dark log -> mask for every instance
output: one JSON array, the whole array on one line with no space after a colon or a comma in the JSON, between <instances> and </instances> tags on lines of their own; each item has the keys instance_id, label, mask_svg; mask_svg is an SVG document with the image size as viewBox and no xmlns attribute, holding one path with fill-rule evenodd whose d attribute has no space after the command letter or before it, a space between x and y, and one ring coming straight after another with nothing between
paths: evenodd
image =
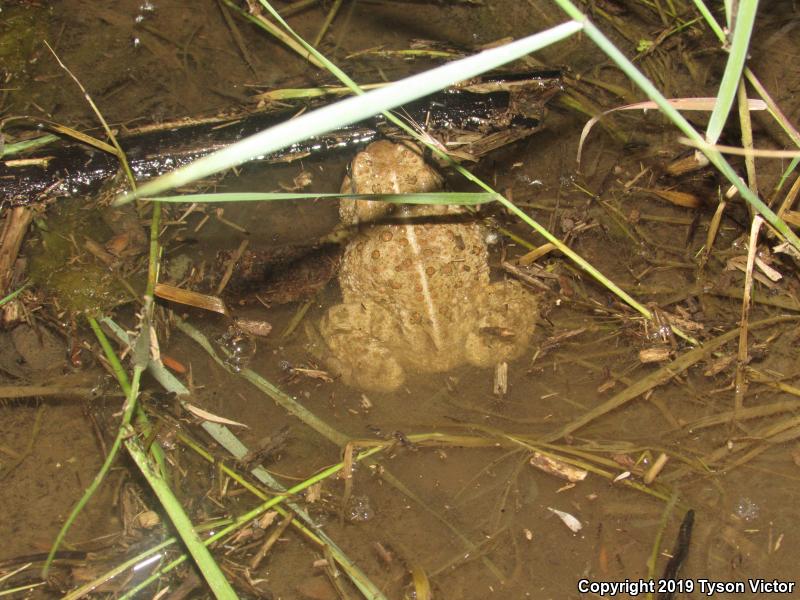
<instances>
[{"instance_id":1,"label":"dark log","mask_svg":"<svg viewBox=\"0 0 800 600\"><path fill-rule=\"evenodd\" d=\"M546 102L561 89L561 77L558 71L539 72L478 78L402 107L398 114L424 125L427 132L439 139L451 140L464 131L482 133L479 141L460 149L476 158L500 146L528 136L539 129ZM259 112L161 124L122 132L118 137L136 179L140 181L165 173L292 117L299 109ZM0 207L21 205L89 192L101 182L117 172L119 163L114 156L87 145L66 141L39 148L29 154L3 157L0 161ZM397 135L396 128L379 115L370 120L311 139L265 158L266 162L285 162L320 152L345 151L349 154L378 137Z\"/></svg>"}]
</instances>

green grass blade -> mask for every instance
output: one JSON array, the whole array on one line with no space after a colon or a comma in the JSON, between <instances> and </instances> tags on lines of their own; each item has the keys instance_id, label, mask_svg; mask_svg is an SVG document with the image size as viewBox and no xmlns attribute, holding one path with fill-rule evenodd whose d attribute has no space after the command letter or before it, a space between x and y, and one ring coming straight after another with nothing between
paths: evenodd
<instances>
[{"instance_id":1,"label":"green grass blade","mask_svg":"<svg viewBox=\"0 0 800 600\"><path fill-rule=\"evenodd\" d=\"M471 181L489 193L496 194L498 201L508 210L552 243L564 254L572 260L599 282L648 319L652 318L650 311L614 283L587 261L552 234L548 230L503 196L499 194L483 181L454 161L438 148L430 144L427 140L390 112L383 112L384 116L390 121L429 147L434 154L467 179ZM329 70L356 94L364 93L356 83L335 65L312 47L287 24L274 10L266 0L260 0L261 4L270 12L277 21L287 29L301 45L316 56ZM673 328L676 334L687 339L691 343L696 344L695 340L687 336L677 329Z\"/></svg>"},{"instance_id":2,"label":"green grass blade","mask_svg":"<svg viewBox=\"0 0 800 600\"><path fill-rule=\"evenodd\" d=\"M179 535L207 582L216 598L227 600L236 600L238 597L208 549L195 530L191 521L181 505L164 479L158 474L135 436L129 436L125 443L127 450L141 472L150 485Z\"/></svg>"},{"instance_id":3,"label":"green grass blade","mask_svg":"<svg viewBox=\"0 0 800 600\"><path fill-rule=\"evenodd\" d=\"M706 134L706 140L713 145L718 141L726 122L735 98L747 55L751 35L757 10L758 0L742 0L739 5L730 46L729 56L717 96L717 102L709 121Z\"/></svg>"},{"instance_id":4,"label":"green grass blade","mask_svg":"<svg viewBox=\"0 0 800 600\"><path fill-rule=\"evenodd\" d=\"M674 489L663 511L661 520L652 547L650 556L646 563L649 578L656 579L657 577L655 571L658 559L662 552L662 539L672 513L678 501L678 492Z\"/></svg>"},{"instance_id":5,"label":"green grass blade","mask_svg":"<svg viewBox=\"0 0 800 600\"><path fill-rule=\"evenodd\" d=\"M613 44L570 0L554 0L570 17L582 23L584 33L597 44L644 93L659 106L660 110L672 121L675 126L698 145L709 160L729 181L746 201L795 248L800 251L800 238L755 194L747 186L739 177L733 168L716 149L705 144L705 140L642 73Z\"/></svg>"},{"instance_id":6,"label":"green grass blade","mask_svg":"<svg viewBox=\"0 0 800 600\"><path fill-rule=\"evenodd\" d=\"M360 96L352 97L305 114L295 119L277 125L143 185L136 191L117 198L115 204L119 205L139 197L149 196L190 183L240 164L256 157L273 153L295 143L368 118L381 111L388 110L433 93L445 87L498 67L565 38L580 30L581 26L574 22L567 22L550 29L407 78Z\"/></svg>"},{"instance_id":7,"label":"green grass blade","mask_svg":"<svg viewBox=\"0 0 800 600\"><path fill-rule=\"evenodd\" d=\"M293 88L285 88L272 90L258 94L254 99L272 102L276 102L288 100L307 99L317 98L327 96L344 96L349 95L353 91L346 87L337 87ZM385 87L389 83L381 82L382 83L364 84L360 84L361 90L367 90Z\"/></svg>"},{"instance_id":8,"label":"green grass blade","mask_svg":"<svg viewBox=\"0 0 800 600\"><path fill-rule=\"evenodd\" d=\"M130 383L110 343L96 320L89 316L89 323L99 341L126 396L126 401L120 428L104 464L62 528L52 548L43 572L45 577L51 560L75 518L98 488L116 457L120 444L124 439L127 449L155 492L177 530L217 598L236 599L236 595L212 557L195 532L188 517L168 486L152 467L146 455L131 434L130 422L136 405L135 400L138 395L139 383L144 367L139 359L135 361L133 377ZM144 342L149 343L149 335Z\"/></svg>"},{"instance_id":9,"label":"green grass blade","mask_svg":"<svg viewBox=\"0 0 800 600\"><path fill-rule=\"evenodd\" d=\"M327 468L308 479L288 489L286 493L274 497L235 519L232 524L222 528L213 535L201 542L207 546L223 538L257 517L267 510L294 497L313 485L339 473L345 467L343 462L337 464ZM163 575L183 563L187 559L185 555L160 568L158 572L145 579L123 595L119 600L128 600L135 597L138 592L146 587ZM383 450L383 447L375 447L360 453L354 459L357 463Z\"/></svg>"},{"instance_id":10,"label":"green grass blade","mask_svg":"<svg viewBox=\"0 0 800 600\"><path fill-rule=\"evenodd\" d=\"M306 51L278 27L263 17L252 14L246 11L230 0L222 0L226 6L254 24L263 29L280 41L286 45L304 59L307 60L316 67L323 68L323 65L310 53Z\"/></svg>"},{"instance_id":11,"label":"green grass blade","mask_svg":"<svg viewBox=\"0 0 800 600\"><path fill-rule=\"evenodd\" d=\"M775 103L761 83L755 75L749 68L745 66L744 73L747 79L762 99L766 102L769 112L793 142L800 147L800 135L780 109ZM711 13L703 3L703 0L695 0L695 3L709 26L723 44L726 42L726 37L724 32L716 21Z\"/></svg>"},{"instance_id":12,"label":"green grass blade","mask_svg":"<svg viewBox=\"0 0 800 600\"><path fill-rule=\"evenodd\" d=\"M694 0L694 4L706 22L721 42L725 40L725 34L723 30L719 25L711 12L702 0Z\"/></svg>"},{"instance_id":13,"label":"green grass blade","mask_svg":"<svg viewBox=\"0 0 800 600\"><path fill-rule=\"evenodd\" d=\"M368 598L375 600L386 600L385 595L328 535L318 527L306 510L301 505L287 500L287 505L305 525L298 522L293 524L314 542L328 547L334 558L356 587ZM228 428L223 425L204 420L201 425L217 442L237 459L244 457L249 450ZM148 368L153 376L166 390L175 393L178 397L188 395L189 391L177 378L160 363L151 358L148 364ZM258 466L249 472L272 490L285 491L285 488L262 467ZM106 317L100 321L108 327L125 343L130 343L128 333L110 318Z\"/></svg>"},{"instance_id":14,"label":"green grass blade","mask_svg":"<svg viewBox=\"0 0 800 600\"><path fill-rule=\"evenodd\" d=\"M787 180L797 167L800 162L800 157L795 157L790 163L784 170L776 187L777 191L778 190L782 189L785 184Z\"/></svg>"},{"instance_id":15,"label":"green grass blade","mask_svg":"<svg viewBox=\"0 0 800 600\"><path fill-rule=\"evenodd\" d=\"M28 281L16 290L8 294L0 300L0 307L7 303L11 301L18 296L27 288L32 284Z\"/></svg>"},{"instance_id":16,"label":"green grass blade","mask_svg":"<svg viewBox=\"0 0 800 600\"><path fill-rule=\"evenodd\" d=\"M114 373L126 397L121 424L113 443L102 466L78 502L72 510L66 521L60 530L50 550L42 571L42 577L46 579L53 559L67 533L77 517L98 489L116 458L131 419L135 405L135 399L138 394L139 382L141 371L136 369L131 383L128 378L108 340L95 319L89 316L89 324L96 335L108 359Z\"/></svg>"},{"instance_id":17,"label":"green grass blade","mask_svg":"<svg viewBox=\"0 0 800 600\"><path fill-rule=\"evenodd\" d=\"M39 137L10 144L7 144L0 148L0 158L12 156L40 147L47 145L60 139L59 136L52 134L48 134Z\"/></svg>"},{"instance_id":18,"label":"green grass blade","mask_svg":"<svg viewBox=\"0 0 800 600\"><path fill-rule=\"evenodd\" d=\"M177 543L178 539L173 536L131 557L95 578L74 589L61 598L64 600L79 600L94 591L103 584L121 575L126 571L144 563L162 551ZM233 519L221 519L205 523L196 529L200 533L230 524Z\"/></svg>"}]
</instances>

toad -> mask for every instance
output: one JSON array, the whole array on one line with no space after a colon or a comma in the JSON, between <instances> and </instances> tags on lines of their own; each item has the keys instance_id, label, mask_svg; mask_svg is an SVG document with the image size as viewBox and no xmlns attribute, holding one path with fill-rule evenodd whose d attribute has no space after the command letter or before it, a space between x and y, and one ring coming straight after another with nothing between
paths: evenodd
<instances>
[{"instance_id":1,"label":"toad","mask_svg":"<svg viewBox=\"0 0 800 600\"><path fill-rule=\"evenodd\" d=\"M519 357L527 346L537 321L537 299L517 281L490 282L487 246L481 226L462 207L435 205L392 205L381 201L345 200L339 205L342 222L359 228L357 233L347 244L338 275L343 302L330 308L320 322L318 339L326 348L325 363L348 385L365 390L389 392L397 389L415 372L429 373L444 372L465 363L484 368ZM442 189L442 177L425 162L415 146L382 140L371 144L356 156L342 186L342 193L374 194L426 192Z\"/></svg>"}]
</instances>

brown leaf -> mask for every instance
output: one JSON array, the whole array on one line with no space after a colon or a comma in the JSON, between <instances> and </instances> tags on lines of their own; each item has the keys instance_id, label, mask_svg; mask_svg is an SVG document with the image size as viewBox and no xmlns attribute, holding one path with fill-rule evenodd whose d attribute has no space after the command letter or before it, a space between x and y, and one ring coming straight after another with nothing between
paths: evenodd
<instances>
[{"instance_id":1,"label":"brown leaf","mask_svg":"<svg viewBox=\"0 0 800 600\"><path fill-rule=\"evenodd\" d=\"M697 208L702 205L702 200L697 195L689 193L672 190L664 190L653 188L642 188L642 190L653 194L675 205L690 208Z\"/></svg>"}]
</instances>

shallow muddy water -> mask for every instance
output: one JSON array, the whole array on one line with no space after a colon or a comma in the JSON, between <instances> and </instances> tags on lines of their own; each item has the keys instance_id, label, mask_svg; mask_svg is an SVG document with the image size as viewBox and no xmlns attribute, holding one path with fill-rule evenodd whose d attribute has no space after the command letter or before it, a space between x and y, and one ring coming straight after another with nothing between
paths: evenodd
<instances>
[{"instance_id":1,"label":"shallow muddy water","mask_svg":"<svg viewBox=\"0 0 800 600\"><path fill-rule=\"evenodd\" d=\"M585 147L581 173L574 162L584 120L563 98L552 101L545 131L491 154L473 170L641 303L668 313L682 329L713 350L703 356L682 338L666 337L565 257L553 252L537 260L539 319L530 347L508 366L507 393L493 393L493 370L464 365L444 373L412 373L397 393L368 392L323 377L303 325L284 335L303 302L267 306L253 293L224 296L238 317L269 321L273 329L244 364L304 408L305 422L276 391L270 396L218 363L174 325L158 323L161 352L189 369L179 376L192 390L192 405L248 426L233 429L249 448L274 435L284 439L263 465L287 488L342 460L343 440L394 442L353 468L352 485L334 476L323 481L317 500L300 494L294 499L388 598L414 597L411 573L426 574L436 598L596 598L578 582L621 582L662 577L687 510L694 510L694 527L676 598L702 598L712 581L745 585L736 598L764 597L749 588L749 579L796 581L799 456L796 432L800 328L796 263L765 253L784 278L776 284L755 283L743 417L733 422L738 334L716 341L739 326L749 215L738 200L729 204L707 263L700 260L721 183L711 172L669 178L664 166L681 153L674 130L655 114L628 113L613 120L614 133L596 126ZM1 105L5 115L32 114L79 128L95 126L80 94L38 41L44 34L113 124L135 124L232 110L256 90L317 84L329 80L241 21L232 32L216 2L120 2L106 8L87 1L67 0L52 9L17 2L4 9L7 35L15 19L44 18L48 24L27 28ZM105 453L97 439L113 440L121 403L113 381L100 367L94 336L42 276L26 302L38 308L28 317L57 342L0 332L0 385L57 384L92 392L0 404L0 540L0 575L47 552L61 524L96 472ZM362 83L423 69L424 64L355 54L377 46L399 50L420 37L466 48L543 29L563 19L546 2L494 2L476 5L346 2L320 48ZM216 286L219 250L234 252L246 239L249 252L310 246L337 225L336 205L318 202L225 205L223 215L195 212L179 223L184 207L169 208L164 231L163 280L188 261ZM131 463L123 458L71 531L56 577L30 597L56 597L162 539L170 529L135 527L133 515L159 507ZM168 449L176 492L194 522L241 514L259 502L174 440L175 429L201 437L219 461L238 465L147 377L143 402L161 426L158 437ZM289 527L258 568L246 569L261 542L229 540L214 554L243 597L336 598L317 547ZM682 36L639 61L671 96L712 96L723 59L706 34ZM785 19L764 13L756 31L751 64L792 122L798 123L797 73L784 74L777 63L797 60L797 13L789 2L777 3ZM577 38L535 56L542 64L568 68L573 95L606 108L640 98L587 40ZM215 184L226 191L270 191L290 187L302 174L310 175L309 192L337 192L352 155L341 154L230 173ZM55 203L29 233L25 251L34 274L50 234L69 240L58 220L64 218L78 241L90 231L103 243L112 235L79 198ZM504 227L489 255L493 281L512 276L500 269L545 240L495 206L480 211L490 228ZM620 23L655 37L664 27L646 7L622 5L613 25L596 18L629 55L636 54ZM533 450L552 453L592 470L585 480L572 484L530 465ZM159 320L171 309L213 341L231 324L220 316L161 302ZM311 298L303 321L315 325L341 298L335 278ZM302 35L313 39L326 14L317 7L290 19ZM647 189L689 191L702 200L698 208L674 206ZM759 190L768 197L785 165L758 161ZM79 273L92 260L75 241L58 260ZM757 147L784 144L761 115L755 120ZM622 86L625 98L576 81L580 76ZM670 458L654 483L644 484L644 474L662 452ZM127 591L143 576L139 573L113 581L108 591ZM143 259L132 259L126 274L138 292ZM128 330L136 326L130 305L114 312ZM583 527L573 533L553 509L571 514ZM33 357L60 343L52 361L38 365ZM663 362L642 363L640 350L663 352ZM446 174L450 188L469 189L455 175ZM161 583L174 591L188 571ZM17 584L36 579L32 569L16 577ZM211 597L201 585L192 597Z\"/></svg>"}]
</instances>

